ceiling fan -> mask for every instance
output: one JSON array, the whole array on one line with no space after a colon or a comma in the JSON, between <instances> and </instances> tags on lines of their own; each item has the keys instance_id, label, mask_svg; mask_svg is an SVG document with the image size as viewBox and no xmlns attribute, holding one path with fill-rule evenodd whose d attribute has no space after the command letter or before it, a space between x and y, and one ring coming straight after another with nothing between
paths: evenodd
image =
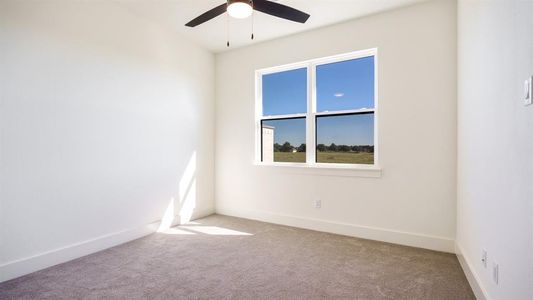
<instances>
[{"instance_id":1,"label":"ceiling fan","mask_svg":"<svg viewBox=\"0 0 533 300\"><path fill-rule=\"evenodd\" d=\"M227 0L226 2L204 13L184 25L190 27L195 27L212 19L226 12L227 12L229 16L239 19L243 19L248 17L252 14L254 10L284 19L300 23L304 23L309 19L310 15L301 11L288 6L271 1L265 0ZM252 40L253 38L253 32L252 34Z\"/></svg>"}]
</instances>

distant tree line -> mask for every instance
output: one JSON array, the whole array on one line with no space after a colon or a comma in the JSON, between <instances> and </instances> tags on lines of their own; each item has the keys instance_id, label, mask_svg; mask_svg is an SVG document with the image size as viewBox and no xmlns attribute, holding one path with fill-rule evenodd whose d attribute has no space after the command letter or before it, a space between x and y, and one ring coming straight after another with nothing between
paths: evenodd
<instances>
[{"instance_id":1,"label":"distant tree line","mask_svg":"<svg viewBox=\"0 0 533 300\"><path fill-rule=\"evenodd\" d=\"M319 144L317 146L317 151L322 152L354 152L358 153L362 152L367 153L374 153L374 145L337 145L334 143L329 144L331 145ZM306 144L304 143L297 147L292 145L288 142L286 142L282 144L276 143L274 145L274 152L292 152L295 150L298 152L306 152Z\"/></svg>"},{"instance_id":2,"label":"distant tree line","mask_svg":"<svg viewBox=\"0 0 533 300\"><path fill-rule=\"evenodd\" d=\"M293 146L288 142L286 142L281 145L279 143L275 143L274 146L274 152L292 152L295 150L298 152L305 152L306 150L306 144L304 143L297 147Z\"/></svg>"}]
</instances>

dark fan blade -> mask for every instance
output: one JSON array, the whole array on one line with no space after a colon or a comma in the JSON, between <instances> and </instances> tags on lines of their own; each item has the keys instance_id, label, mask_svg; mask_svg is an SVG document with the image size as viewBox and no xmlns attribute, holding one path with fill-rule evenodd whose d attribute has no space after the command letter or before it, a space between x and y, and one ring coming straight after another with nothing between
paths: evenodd
<instances>
[{"instance_id":1,"label":"dark fan blade","mask_svg":"<svg viewBox=\"0 0 533 300\"><path fill-rule=\"evenodd\" d=\"M194 27L212 19L226 12L227 6L226 2L204 13L196 18L185 24L185 26L192 27Z\"/></svg>"},{"instance_id":2,"label":"dark fan blade","mask_svg":"<svg viewBox=\"0 0 533 300\"><path fill-rule=\"evenodd\" d=\"M265 0L254 0L253 3L254 9L261 12L281 18L301 23L305 23L310 16L309 14L303 12L293 8L277 3Z\"/></svg>"}]
</instances>

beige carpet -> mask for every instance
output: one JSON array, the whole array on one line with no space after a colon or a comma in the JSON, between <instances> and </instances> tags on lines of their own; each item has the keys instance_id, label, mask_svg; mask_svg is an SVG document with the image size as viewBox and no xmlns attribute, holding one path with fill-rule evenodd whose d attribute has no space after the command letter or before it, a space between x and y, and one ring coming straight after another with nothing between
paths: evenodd
<instances>
[{"instance_id":1,"label":"beige carpet","mask_svg":"<svg viewBox=\"0 0 533 300\"><path fill-rule=\"evenodd\" d=\"M318 232L217 215L197 220L194 224L173 228L164 233L158 233L91 255L0 284L0 299L455 299L475 299L455 255Z\"/></svg>"}]
</instances>

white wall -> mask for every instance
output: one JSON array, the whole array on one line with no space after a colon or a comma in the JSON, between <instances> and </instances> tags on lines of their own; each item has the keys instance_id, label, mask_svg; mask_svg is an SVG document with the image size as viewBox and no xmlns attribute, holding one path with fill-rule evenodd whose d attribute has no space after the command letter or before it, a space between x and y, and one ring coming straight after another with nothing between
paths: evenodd
<instances>
[{"instance_id":1,"label":"white wall","mask_svg":"<svg viewBox=\"0 0 533 300\"><path fill-rule=\"evenodd\" d=\"M522 102L525 79L533 75L533 2L516 0L500 1L467 1L461 0L458 7L459 38L458 43L458 199L457 246L487 297L494 299L533 299L533 106L524 107ZM498 262L500 271L499 284L492 282L492 262ZM488 269L483 267L480 260L482 249L488 250Z\"/></svg>"},{"instance_id":2,"label":"white wall","mask_svg":"<svg viewBox=\"0 0 533 300\"><path fill-rule=\"evenodd\" d=\"M213 189L214 121L214 55L188 42L173 32L137 17L111 1L51 1L0 1L0 10L0 231L0 281L109 246L138 236L147 232L142 226L161 219L173 198L176 205L173 214L200 216L214 212Z\"/></svg>"},{"instance_id":3,"label":"white wall","mask_svg":"<svg viewBox=\"0 0 533 300\"><path fill-rule=\"evenodd\" d=\"M433 1L267 42L217 55L216 62L216 196L216 211L221 213L310 228L453 252L455 234L456 192L456 1ZM258 69L359 50L377 47L379 52L379 151L382 174L380 178L325 176L304 170L259 166L254 166L254 71ZM322 209L314 209L314 199L322 199ZM345 173L332 171L329 175L345 175Z\"/></svg>"}]
</instances>

